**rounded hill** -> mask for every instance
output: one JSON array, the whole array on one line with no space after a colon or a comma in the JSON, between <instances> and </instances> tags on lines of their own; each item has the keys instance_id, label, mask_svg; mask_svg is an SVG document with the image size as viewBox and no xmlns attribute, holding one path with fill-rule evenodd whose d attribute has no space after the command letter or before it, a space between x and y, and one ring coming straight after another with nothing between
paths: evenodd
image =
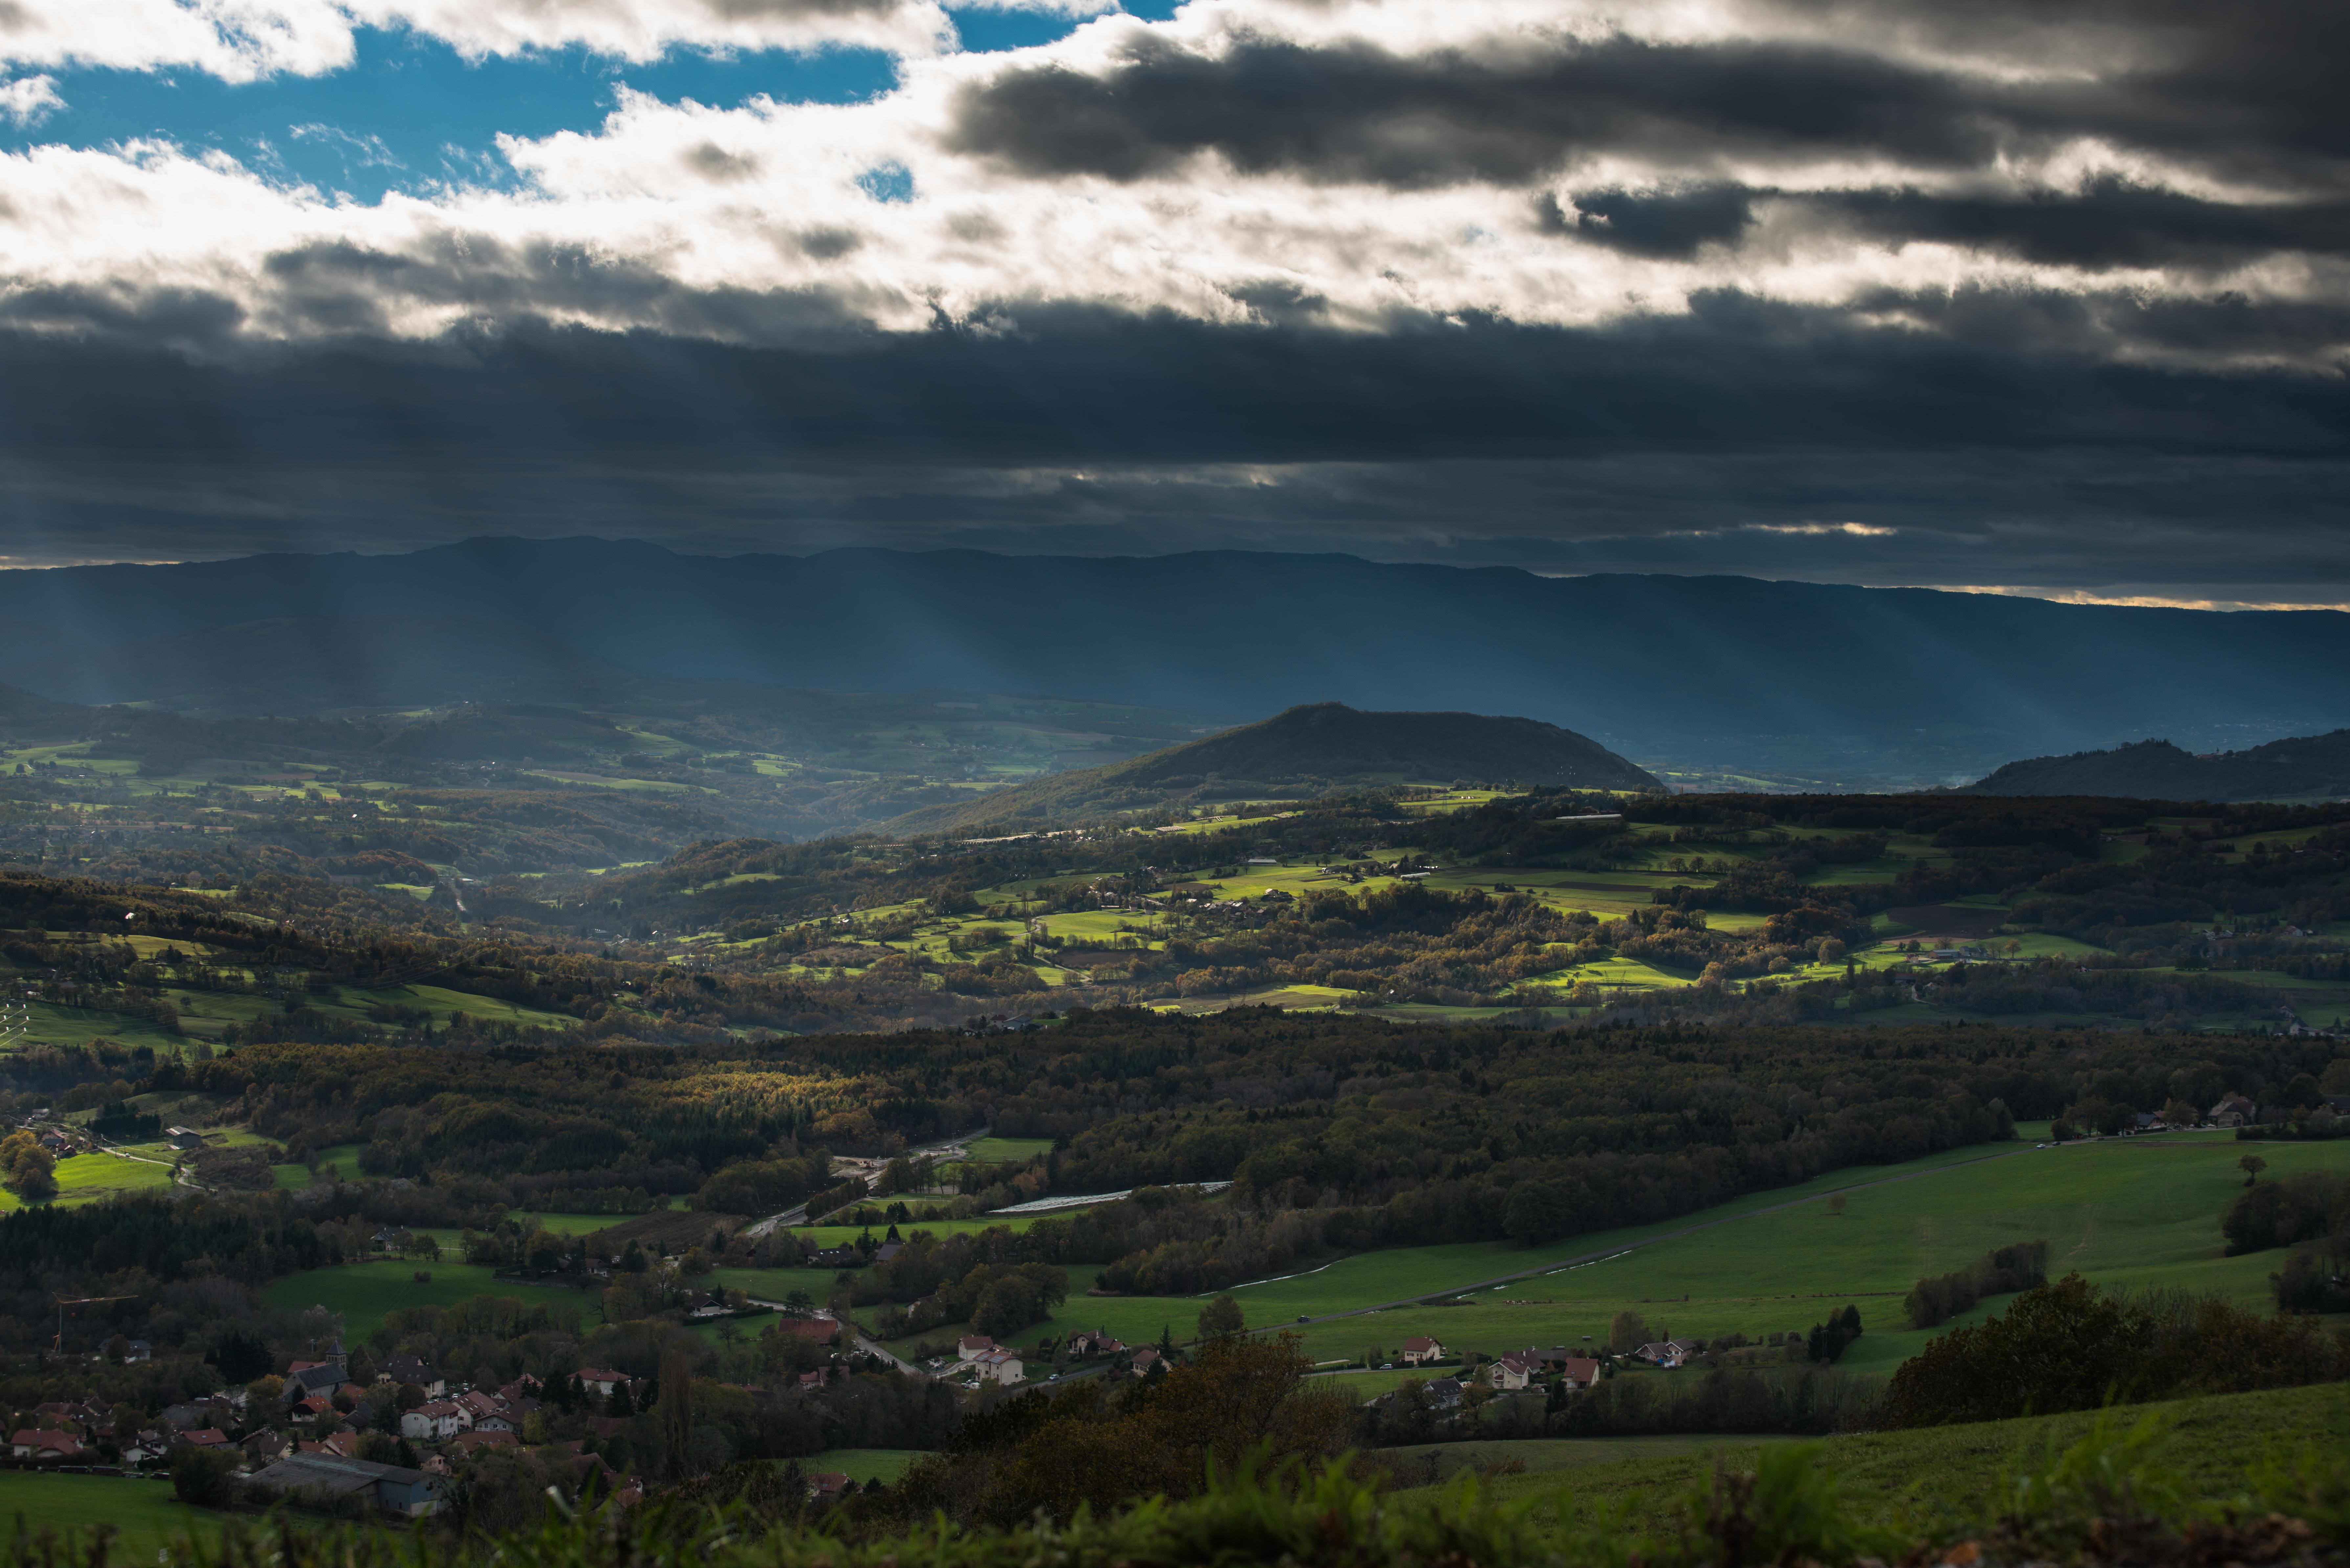
<instances>
[{"instance_id":1,"label":"rounded hill","mask_svg":"<svg viewBox=\"0 0 2350 1568\"><path fill-rule=\"evenodd\" d=\"M894 819L888 829L901 833L939 832L980 824L1063 818L1082 814L1140 809L1188 799L1309 797L1341 788L1473 781L1597 790L1661 791L1655 776L1586 736L1534 719L1457 712L1365 711L1328 701L1294 707L1270 718L1102 767L1071 772Z\"/></svg>"}]
</instances>

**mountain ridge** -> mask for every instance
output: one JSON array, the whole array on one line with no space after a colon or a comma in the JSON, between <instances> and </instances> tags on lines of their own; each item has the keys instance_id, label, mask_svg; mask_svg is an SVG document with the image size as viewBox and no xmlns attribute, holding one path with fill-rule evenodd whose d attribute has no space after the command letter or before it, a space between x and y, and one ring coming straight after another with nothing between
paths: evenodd
<instances>
[{"instance_id":1,"label":"mountain ridge","mask_svg":"<svg viewBox=\"0 0 2350 1568\"><path fill-rule=\"evenodd\" d=\"M398 556L267 556L207 563L0 571L0 617L46 628L39 657L54 665L141 639L296 615L447 618L501 623L645 677L868 691L952 687L1261 715L1318 697L1372 711L1512 712L1563 726L1627 754L1962 784L2005 762L2168 733L2196 751L2220 750L2350 725L2350 691L2331 673L2350 664L2350 613L2316 610L2230 612L2069 604L2019 597L1700 576L1543 577L1518 569L1370 562L1357 556L1232 551L1101 557L851 548L806 556L687 556L641 541L481 539ZM2126 670L2124 680L2051 680L2052 670ZM116 689L92 695L138 701L161 693ZM20 665L0 658L0 679L24 685Z\"/></svg>"}]
</instances>

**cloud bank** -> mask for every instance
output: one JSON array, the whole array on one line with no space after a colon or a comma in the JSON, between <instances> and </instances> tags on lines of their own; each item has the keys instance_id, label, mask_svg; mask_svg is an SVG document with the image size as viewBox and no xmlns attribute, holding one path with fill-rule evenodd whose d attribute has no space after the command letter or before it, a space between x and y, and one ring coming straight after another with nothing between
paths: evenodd
<instances>
[{"instance_id":1,"label":"cloud bank","mask_svg":"<svg viewBox=\"0 0 2350 1568\"><path fill-rule=\"evenodd\" d=\"M615 57L860 42L900 56L899 87L868 103L709 106L629 94L596 130L501 140L515 182L351 203L230 159L156 140L0 155L0 332L68 383L95 352L161 356L253 401L274 365L371 364L402 385L503 385L526 363L627 362L565 430L626 423L681 355L728 377L719 462L742 486L704 499L695 526L887 532L893 505L924 513L934 540L1089 527L1111 548L1160 527L1169 495L1197 534L1284 528L1423 554L1471 547L1567 571L1604 559L1843 562L1845 575L2133 593L2206 559L2182 592L2215 597L2215 576L2341 584L2341 385L2350 326L2350 129L2330 74L2350 52L2350 10L2284 0L2239 5L1670 0L1618 9L1521 1L1194 0L1166 22L1104 15L1044 48L962 55L942 10L893 0L353 0L348 4L5 3L0 48L22 73L75 62L252 75L335 70L357 26L409 26L481 54L582 45ZM643 510L671 518L698 490L671 447L643 449ZM512 467L559 471L570 437L493 418ZM854 392L862 421L810 444L833 416L804 389L835 379ZM2208 542L2226 527L2275 542L2218 567ZM2111 529L2157 542L2144 563L2113 561ZM62 480L19 453L17 481L53 499ZM931 394L946 384L981 400L957 416ZM1285 378L1281 399L1232 381L1259 372ZM121 437L159 474L182 459Z\"/></svg>"}]
</instances>

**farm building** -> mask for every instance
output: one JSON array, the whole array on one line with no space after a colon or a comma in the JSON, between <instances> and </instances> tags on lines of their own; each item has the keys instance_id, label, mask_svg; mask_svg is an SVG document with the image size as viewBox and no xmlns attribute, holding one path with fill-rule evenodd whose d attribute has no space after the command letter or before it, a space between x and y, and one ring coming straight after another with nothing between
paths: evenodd
<instances>
[{"instance_id":1,"label":"farm building","mask_svg":"<svg viewBox=\"0 0 2350 1568\"><path fill-rule=\"evenodd\" d=\"M276 1460L250 1478L253 1483L291 1492L306 1491L364 1498L386 1512L415 1519L431 1514L439 1507L440 1481L421 1470L325 1454L299 1454Z\"/></svg>"}]
</instances>

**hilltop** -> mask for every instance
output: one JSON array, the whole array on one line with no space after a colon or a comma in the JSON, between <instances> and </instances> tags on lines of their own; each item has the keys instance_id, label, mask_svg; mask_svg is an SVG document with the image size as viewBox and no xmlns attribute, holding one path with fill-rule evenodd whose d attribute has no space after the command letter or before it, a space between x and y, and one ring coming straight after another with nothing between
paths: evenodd
<instances>
[{"instance_id":1,"label":"hilltop","mask_svg":"<svg viewBox=\"0 0 2350 1568\"><path fill-rule=\"evenodd\" d=\"M1586 736L1536 720L1457 712L1373 712L1326 702L1296 706L1265 720L1107 765L1066 773L991 794L911 812L885 826L895 834L931 833L985 824L1066 819L1079 815L1148 808L1186 800L1317 796L1338 787L1449 783L1463 778L1592 790L1662 791L1655 776Z\"/></svg>"},{"instance_id":2,"label":"hilltop","mask_svg":"<svg viewBox=\"0 0 2350 1568\"><path fill-rule=\"evenodd\" d=\"M2212 755L2194 755L2166 740L2150 740L2110 750L2041 757L2007 763L1964 792L2004 795L2060 795L2218 802L2277 800L2350 794L2350 728L2318 736L2285 739L2255 747Z\"/></svg>"}]
</instances>

